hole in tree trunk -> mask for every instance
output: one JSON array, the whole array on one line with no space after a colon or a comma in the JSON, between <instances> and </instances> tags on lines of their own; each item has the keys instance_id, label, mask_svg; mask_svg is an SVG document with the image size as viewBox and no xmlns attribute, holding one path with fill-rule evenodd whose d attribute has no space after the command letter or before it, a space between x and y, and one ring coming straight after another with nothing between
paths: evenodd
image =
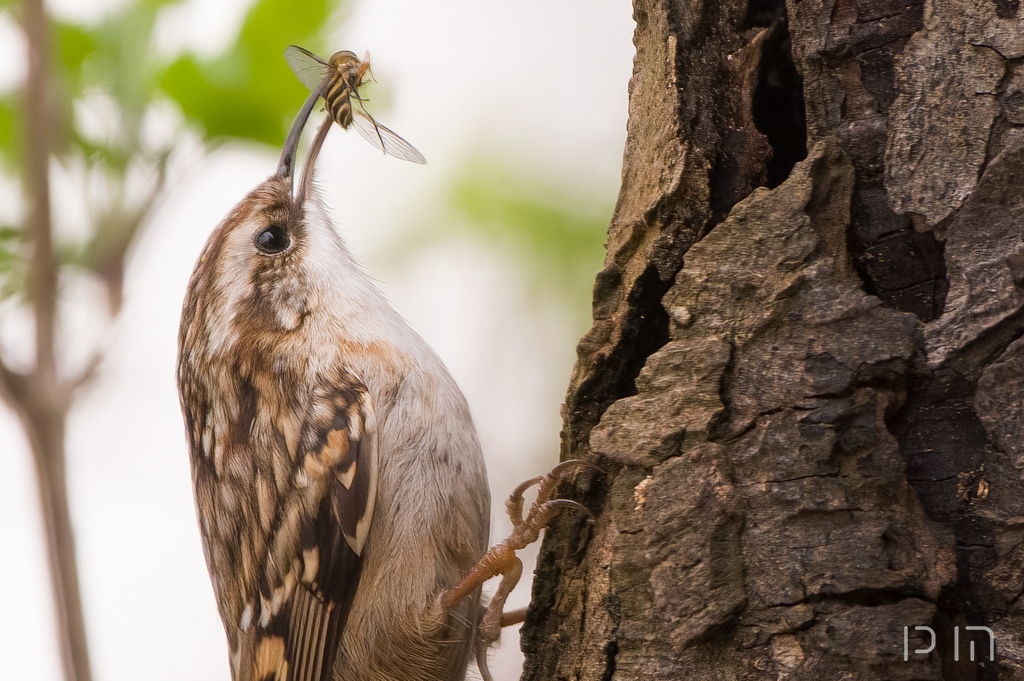
<instances>
[{"instance_id":1,"label":"hole in tree trunk","mask_svg":"<svg viewBox=\"0 0 1024 681\"><path fill-rule=\"evenodd\" d=\"M771 27L775 22L786 18L787 14L785 0L750 0L748 4L747 13L745 23L745 28L762 27Z\"/></svg>"},{"instance_id":2,"label":"hole in tree trunk","mask_svg":"<svg viewBox=\"0 0 1024 681\"><path fill-rule=\"evenodd\" d=\"M1019 8L1020 3L1019 0L994 0L996 7L996 13L998 18L1007 19L1012 19L1016 18Z\"/></svg>"},{"instance_id":3,"label":"hole in tree trunk","mask_svg":"<svg viewBox=\"0 0 1024 681\"><path fill-rule=\"evenodd\" d=\"M767 165L767 186L774 189L785 180L796 163L807 157L807 134L802 83L802 79L794 64L784 2L771 3L763 1L750 3L747 21L762 20L769 15L767 5L778 5L771 16L775 16L770 33L764 41L759 67L758 84L753 95L752 117L758 130L765 135L772 150L772 156Z\"/></svg>"}]
</instances>

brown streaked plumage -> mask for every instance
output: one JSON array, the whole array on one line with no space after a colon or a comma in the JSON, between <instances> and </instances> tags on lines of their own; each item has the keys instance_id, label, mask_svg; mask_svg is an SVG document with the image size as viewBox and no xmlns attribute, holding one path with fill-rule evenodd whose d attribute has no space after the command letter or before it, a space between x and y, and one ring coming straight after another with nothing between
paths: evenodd
<instances>
[{"instance_id":1,"label":"brown streaked plumage","mask_svg":"<svg viewBox=\"0 0 1024 681\"><path fill-rule=\"evenodd\" d=\"M456 681L463 678L471 655L479 610L479 589L453 606L442 605L441 597L472 569L487 547L489 499L482 457L465 400L436 355L390 306L354 262L312 191L312 164L330 122L322 126L293 197L292 169L299 135L290 135L277 173L250 193L214 231L197 263L185 299L179 336L178 382L190 451L198 518L217 603L227 633L234 681ZM302 126L319 92L313 91L295 126Z\"/></svg>"}]
</instances>

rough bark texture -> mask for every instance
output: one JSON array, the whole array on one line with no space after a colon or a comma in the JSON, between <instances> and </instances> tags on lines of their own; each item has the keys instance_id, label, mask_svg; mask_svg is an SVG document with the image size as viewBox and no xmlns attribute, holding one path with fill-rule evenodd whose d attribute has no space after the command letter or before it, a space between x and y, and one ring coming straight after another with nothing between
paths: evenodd
<instances>
[{"instance_id":1,"label":"rough bark texture","mask_svg":"<svg viewBox=\"0 0 1024 681\"><path fill-rule=\"evenodd\" d=\"M566 516L548 530L523 635L526 679L1024 679L1024 339L1024 12L1012 0L635 0L636 48L622 189L609 232L607 260L595 286L593 329L583 338L566 401L562 457L595 460L607 474L583 474L563 491L595 511L593 524ZM967 626L989 626L996 634L996 660L988 660L987 638ZM914 626L931 626L939 639L932 653L914 654L929 642ZM909 627L909 657L904 661L904 627Z\"/></svg>"}]
</instances>

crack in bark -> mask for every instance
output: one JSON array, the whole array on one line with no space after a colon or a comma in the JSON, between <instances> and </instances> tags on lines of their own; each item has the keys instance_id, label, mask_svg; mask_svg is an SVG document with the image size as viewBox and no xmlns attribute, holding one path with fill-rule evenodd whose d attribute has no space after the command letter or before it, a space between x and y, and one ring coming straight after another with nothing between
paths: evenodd
<instances>
[{"instance_id":1,"label":"crack in bark","mask_svg":"<svg viewBox=\"0 0 1024 681\"><path fill-rule=\"evenodd\" d=\"M780 484L809 479L831 478L832 479L843 479L851 477L837 473L835 474L818 474L801 476L784 479L771 479L748 483L736 484L737 487L749 487L768 484Z\"/></svg>"},{"instance_id":2,"label":"crack in bark","mask_svg":"<svg viewBox=\"0 0 1024 681\"><path fill-rule=\"evenodd\" d=\"M915 594L893 589L875 589L866 588L840 593L816 593L793 602L767 605L768 608L791 608L797 606L830 602L834 602L849 606L864 607L877 607L896 604L908 600L914 600L935 603L937 599L930 599L927 594L919 593Z\"/></svg>"},{"instance_id":3,"label":"crack in bark","mask_svg":"<svg viewBox=\"0 0 1024 681\"><path fill-rule=\"evenodd\" d=\"M767 165L766 187L773 188L779 186L789 175L794 165L807 157L807 134L802 79L793 62L785 3L780 2L779 16L764 42L758 67L758 83L753 96L751 115L758 130L765 135L772 150L772 156Z\"/></svg>"}]
</instances>

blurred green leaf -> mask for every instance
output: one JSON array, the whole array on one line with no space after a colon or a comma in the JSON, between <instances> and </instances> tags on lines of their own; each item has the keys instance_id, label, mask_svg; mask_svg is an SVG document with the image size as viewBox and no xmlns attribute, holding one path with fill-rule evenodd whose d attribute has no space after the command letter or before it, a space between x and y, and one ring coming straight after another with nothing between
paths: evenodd
<instances>
[{"instance_id":1,"label":"blurred green leaf","mask_svg":"<svg viewBox=\"0 0 1024 681\"><path fill-rule=\"evenodd\" d=\"M588 293L594 275L600 269L604 255L604 239L613 207L584 196L576 195L571 190L539 185L492 164L483 164L470 162L453 184L450 194L450 204L478 234L493 242L515 248L544 279L568 289L577 289L583 281Z\"/></svg>"},{"instance_id":2,"label":"blurred green leaf","mask_svg":"<svg viewBox=\"0 0 1024 681\"><path fill-rule=\"evenodd\" d=\"M20 229L10 226L0 226L0 300L5 299L17 293L17 271L22 262L22 233Z\"/></svg>"},{"instance_id":3,"label":"blurred green leaf","mask_svg":"<svg viewBox=\"0 0 1024 681\"><path fill-rule=\"evenodd\" d=\"M73 97L82 91L82 70L85 63L97 50L97 41L94 31L82 26L55 21L52 25L52 37L56 50L56 62L54 66L59 65L59 72L69 87L70 93Z\"/></svg>"},{"instance_id":4,"label":"blurred green leaf","mask_svg":"<svg viewBox=\"0 0 1024 681\"><path fill-rule=\"evenodd\" d=\"M18 167L22 147L21 128L21 113L20 104L13 94L0 96L0 166L7 170L11 170Z\"/></svg>"},{"instance_id":5,"label":"blurred green leaf","mask_svg":"<svg viewBox=\"0 0 1024 681\"><path fill-rule=\"evenodd\" d=\"M12 246L21 238L21 230L11 226L0 226L0 254L9 253Z\"/></svg>"},{"instance_id":6,"label":"blurred green leaf","mask_svg":"<svg viewBox=\"0 0 1024 681\"><path fill-rule=\"evenodd\" d=\"M290 0L257 0L246 17L237 41L222 54L212 60L201 60L192 55L183 56L171 64L161 80L161 87L177 103L188 118L199 123L210 138L236 137L254 140L276 146L283 142L288 126L308 93L291 72L283 58L284 48L290 44L299 44L309 48L319 48L321 29L340 4L339 0L314 0L298 5Z\"/></svg>"},{"instance_id":7,"label":"blurred green leaf","mask_svg":"<svg viewBox=\"0 0 1024 681\"><path fill-rule=\"evenodd\" d=\"M396 249L407 253L426 242L452 237L476 239L513 257L528 271L535 295L557 297L576 312L583 329L589 320L589 306L594 277L603 265L604 241L613 206L603 199L596 200L581 190L570 188L567 182L553 180L542 183L507 165L491 161L469 160L457 173L451 182L446 206L454 219L442 219L421 228Z\"/></svg>"}]
</instances>

